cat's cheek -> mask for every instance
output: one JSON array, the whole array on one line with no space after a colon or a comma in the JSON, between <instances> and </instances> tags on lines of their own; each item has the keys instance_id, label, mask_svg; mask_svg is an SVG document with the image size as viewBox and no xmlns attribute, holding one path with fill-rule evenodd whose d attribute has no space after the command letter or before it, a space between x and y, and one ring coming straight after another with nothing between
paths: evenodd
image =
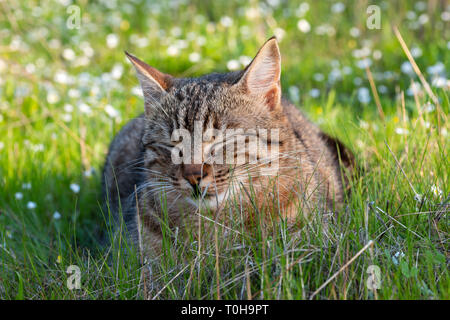
<instances>
[{"instance_id":1,"label":"cat's cheek","mask_svg":"<svg viewBox=\"0 0 450 320\"><path fill-rule=\"evenodd\" d=\"M147 149L145 152L144 158L144 162L146 166L152 165L157 159L158 155L153 150Z\"/></svg>"}]
</instances>

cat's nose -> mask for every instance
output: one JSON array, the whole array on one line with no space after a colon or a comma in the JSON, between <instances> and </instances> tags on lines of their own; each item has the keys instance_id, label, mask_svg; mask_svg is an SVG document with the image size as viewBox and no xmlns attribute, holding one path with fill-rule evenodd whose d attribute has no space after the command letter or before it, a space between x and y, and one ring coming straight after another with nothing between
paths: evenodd
<instances>
[{"instance_id":1,"label":"cat's nose","mask_svg":"<svg viewBox=\"0 0 450 320\"><path fill-rule=\"evenodd\" d=\"M197 185L200 183L201 179L207 175L207 165L197 164L184 164L182 168L182 174L185 179L188 180L191 185Z\"/></svg>"}]
</instances>

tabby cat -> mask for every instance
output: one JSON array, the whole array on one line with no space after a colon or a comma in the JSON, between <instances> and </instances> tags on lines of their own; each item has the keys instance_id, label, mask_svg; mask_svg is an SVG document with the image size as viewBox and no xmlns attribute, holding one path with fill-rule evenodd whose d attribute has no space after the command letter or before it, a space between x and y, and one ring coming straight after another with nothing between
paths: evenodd
<instances>
[{"instance_id":1,"label":"tabby cat","mask_svg":"<svg viewBox=\"0 0 450 320\"><path fill-rule=\"evenodd\" d=\"M111 143L104 170L103 188L109 207L119 219L123 218L131 236L142 243L145 254L161 253L161 220L164 211L171 228L182 227L198 220L198 210L208 210L215 220L230 202L238 203L243 213L256 212L263 215L273 211L288 222L294 222L298 216L338 209L342 206L348 185L347 173L353 172L354 162L352 154L337 140L330 137L313 124L291 103L283 98L280 83L281 57L277 41L273 36L262 46L253 60L244 70L220 74L214 73L195 78L176 78L151 67L130 54L125 53L136 69L143 92L145 112L124 126ZM207 161L213 147L229 145L228 141L210 136L200 141L200 159L196 163L192 161L175 162L173 154L179 141L174 141L173 132L180 129L193 134L198 129L207 137L206 130L214 129L218 132L239 128L244 130L242 143L234 149L234 159L240 154L245 156L246 162L233 164ZM258 139L268 145L269 155L247 147L251 136L258 136L259 129L277 132L277 136ZM226 148L218 149L215 154L223 153ZM193 150L181 150L185 156ZM250 158L257 159L251 163Z\"/></svg>"}]
</instances>

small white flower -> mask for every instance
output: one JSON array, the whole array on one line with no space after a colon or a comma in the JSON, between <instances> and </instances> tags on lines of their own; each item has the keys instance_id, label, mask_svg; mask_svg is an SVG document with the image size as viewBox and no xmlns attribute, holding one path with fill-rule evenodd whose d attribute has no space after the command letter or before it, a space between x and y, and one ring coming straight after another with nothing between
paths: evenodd
<instances>
[{"instance_id":1,"label":"small white flower","mask_svg":"<svg viewBox=\"0 0 450 320\"><path fill-rule=\"evenodd\" d=\"M311 26L307 20L306 19L302 19L298 21L297 26L297 27L301 32L306 33L310 32L311 28Z\"/></svg>"},{"instance_id":2,"label":"small white flower","mask_svg":"<svg viewBox=\"0 0 450 320\"><path fill-rule=\"evenodd\" d=\"M280 0L267 0L268 4L273 7L277 7L280 3Z\"/></svg>"},{"instance_id":3,"label":"small white flower","mask_svg":"<svg viewBox=\"0 0 450 320\"><path fill-rule=\"evenodd\" d=\"M436 87L437 88L444 88L450 85L449 81L444 77L437 77L432 80L432 86Z\"/></svg>"},{"instance_id":4,"label":"small white flower","mask_svg":"<svg viewBox=\"0 0 450 320\"><path fill-rule=\"evenodd\" d=\"M340 13L344 11L345 9L345 4L341 2L336 2L338 3L333 4L331 8L331 11L334 13Z\"/></svg>"},{"instance_id":5,"label":"small white flower","mask_svg":"<svg viewBox=\"0 0 450 320\"><path fill-rule=\"evenodd\" d=\"M92 110L90 106L85 103L81 103L78 108L81 112L87 114L91 114L92 112Z\"/></svg>"},{"instance_id":6,"label":"small white flower","mask_svg":"<svg viewBox=\"0 0 450 320\"><path fill-rule=\"evenodd\" d=\"M179 55L179 48L175 45L170 45L167 49L167 54L170 56L175 56Z\"/></svg>"},{"instance_id":7,"label":"small white flower","mask_svg":"<svg viewBox=\"0 0 450 320\"><path fill-rule=\"evenodd\" d=\"M194 52L189 55L189 61L193 63L199 62L201 59L201 55L199 53L195 52Z\"/></svg>"},{"instance_id":8,"label":"small white flower","mask_svg":"<svg viewBox=\"0 0 450 320\"><path fill-rule=\"evenodd\" d=\"M206 43L206 38L203 36L199 36L196 38L196 42L198 46L204 46Z\"/></svg>"},{"instance_id":9,"label":"small white flower","mask_svg":"<svg viewBox=\"0 0 450 320\"><path fill-rule=\"evenodd\" d=\"M182 33L182 29L180 27L176 26L172 28L170 32L172 36L176 37L180 37Z\"/></svg>"},{"instance_id":10,"label":"small white flower","mask_svg":"<svg viewBox=\"0 0 450 320\"><path fill-rule=\"evenodd\" d=\"M406 14L407 19L410 20L414 20L416 17L417 16L415 11L408 11Z\"/></svg>"},{"instance_id":11,"label":"small white flower","mask_svg":"<svg viewBox=\"0 0 450 320\"><path fill-rule=\"evenodd\" d=\"M415 58L417 58L421 56L422 56L422 50L418 47L412 47L410 51L411 51L411 55Z\"/></svg>"},{"instance_id":12,"label":"small white flower","mask_svg":"<svg viewBox=\"0 0 450 320\"><path fill-rule=\"evenodd\" d=\"M369 58L366 58L359 60L356 62L356 66L361 69L365 69L371 66L372 64L372 60Z\"/></svg>"},{"instance_id":13,"label":"small white flower","mask_svg":"<svg viewBox=\"0 0 450 320\"><path fill-rule=\"evenodd\" d=\"M121 78L123 73L123 71L124 69L122 64L117 63L117 64L114 65L111 71L111 74L112 78L117 80Z\"/></svg>"},{"instance_id":14,"label":"small white flower","mask_svg":"<svg viewBox=\"0 0 450 320\"><path fill-rule=\"evenodd\" d=\"M305 2L302 2L299 6L297 10L296 9L296 14L298 17L302 17L303 16L308 12L310 8L309 3Z\"/></svg>"},{"instance_id":15,"label":"small white flower","mask_svg":"<svg viewBox=\"0 0 450 320\"><path fill-rule=\"evenodd\" d=\"M423 25L429 22L429 17L428 15L424 13L425 14L421 14L418 19L419 23Z\"/></svg>"},{"instance_id":16,"label":"small white flower","mask_svg":"<svg viewBox=\"0 0 450 320\"><path fill-rule=\"evenodd\" d=\"M416 202L416 203L420 203L419 204L423 201L423 196L419 194L415 194L414 199Z\"/></svg>"},{"instance_id":17,"label":"small white flower","mask_svg":"<svg viewBox=\"0 0 450 320\"><path fill-rule=\"evenodd\" d=\"M446 22L450 21L450 13L449 11L445 11L441 13L441 19Z\"/></svg>"},{"instance_id":18,"label":"small white flower","mask_svg":"<svg viewBox=\"0 0 450 320\"><path fill-rule=\"evenodd\" d=\"M359 37L361 33L359 29L356 27L352 27L350 30L350 35L355 38Z\"/></svg>"},{"instance_id":19,"label":"small white flower","mask_svg":"<svg viewBox=\"0 0 450 320\"><path fill-rule=\"evenodd\" d=\"M80 186L78 184L74 183L73 183L71 184L70 185L70 189L75 193L79 193L80 190Z\"/></svg>"},{"instance_id":20,"label":"small white flower","mask_svg":"<svg viewBox=\"0 0 450 320\"><path fill-rule=\"evenodd\" d=\"M64 106L64 111L69 112L67 113L73 112L73 106L70 104L66 103Z\"/></svg>"},{"instance_id":21,"label":"small white flower","mask_svg":"<svg viewBox=\"0 0 450 320\"><path fill-rule=\"evenodd\" d=\"M316 73L313 75L313 79L318 82L319 82L323 81L325 77L324 76L322 73Z\"/></svg>"},{"instance_id":22,"label":"small white flower","mask_svg":"<svg viewBox=\"0 0 450 320\"><path fill-rule=\"evenodd\" d=\"M415 74L414 73L413 67L412 66L410 62L408 61L406 61L402 63L401 67L401 71L406 74L411 75Z\"/></svg>"},{"instance_id":23,"label":"small white flower","mask_svg":"<svg viewBox=\"0 0 450 320\"><path fill-rule=\"evenodd\" d=\"M61 218L61 214L57 211L55 211L53 215L53 219L58 220Z\"/></svg>"},{"instance_id":24,"label":"small white flower","mask_svg":"<svg viewBox=\"0 0 450 320\"><path fill-rule=\"evenodd\" d=\"M406 92L408 96L412 96L421 94L422 90L421 84L418 82L412 82L410 86L407 90L407 92Z\"/></svg>"},{"instance_id":25,"label":"small white flower","mask_svg":"<svg viewBox=\"0 0 450 320\"><path fill-rule=\"evenodd\" d=\"M23 199L23 193L19 192L15 193L15 197L18 201L19 200Z\"/></svg>"},{"instance_id":26,"label":"small white flower","mask_svg":"<svg viewBox=\"0 0 450 320\"><path fill-rule=\"evenodd\" d=\"M34 64L30 63L28 63L25 67L26 71L31 74L35 72L36 68Z\"/></svg>"},{"instance_id":27,"label":"small white flower","mask_svg":"<svg viewBox=\"0 0 450 320\"><path fill-rule=\"evenodd\" d=\"M91 47L89 42L88 42L85 41L80 44L80 48L87 57L92 57L94 55L94 51L92 47Z\"/></svg>"},{"instance_id":28,"label":"small white flower","mask_svg":"<svg viewBox=\"0 0 450 320\"><path fill-rule=\"evenodd\" d=\"M232 71L237 70L240 68L240 64L238 60L233 60L235 59L228 61L227 64L227 68Z\"/></svg>"},{"instance_id":29,"label":"small white flower","mask_svg":"<svg viewBox=\"0 0 450 320\"><path fill-rule=\"evenodd\" d=\"M36 208L37 206L35 202L29 201L27 204L27 208L31 210Z\"/></svg>"},{"instance_id":30,"label":"small white flower","mask_svg":"<svg viewBox=\"0 0 450 320\"><path fill-rule=\"evenodd\" d=\"M69 84L73 82L73 80L66 71L62 70L58 70L55 74L54 77L54 81L61 84Z\"/></svg>"},{"instance_id":31,"label":"small white flower","mask_svg":"<svg viewBox=\"0 0 450 320\"><path fill-rule=\"evenodd\" d=\"M137 96L143 97L143 93L141 87L137 86L133 87L131 90L132 94L136 95Z\"/></svg>"},{"instance_id":32,"label":"small white flower","mask_svg":"<svg viewBox=\"0 0 450 320\"><path fill-rule=\"evenodd\" d=\"M441 74L445 72L445 66L442 62L438 61L435 65L430 66L427 68L427 72L432 75L437 75Z\"/></svg>"},{"instance_id":33,"label":"small white flower","mask_svg":"<svg viewBox=\"0 0 450 320\"><path fill-rule=\"evenodd\" d=\"M290 86L289 89L288 88L290 98L295 102L299 102L300 96L300 91L298 87L296 86Z\"/></svg>"},{"instance_id":34,"label":"small white flower","mask_svg":"<svg viewBox=\"0 0 450 320\"><path fill-rule=\"evenodd\" d=\"M94 168L91 168L89 169L84 172L84 176L87 177L91 177L95 171Z\"/></svg>"},{"instance_id":35,"label":"small white flower","mask_svg":"<svg viewBox=\"0 0 450 320\"><path fill-rule=\"evenodd\" d=\"M434 184L431 188L431 190L435 196L441 198L443 194L443 192L440 188L435 185Z\"/></svg>"},{"instance_id":36,"label":"small white flower","mask_svg":"<svg viewBox=\"0 0 450 320\"><path fill-rule=\"evenodd\" d=\"M388 92L388 88L384 85L380 85L379 87L378 85L378 89L379 93L383 94Z\"/></svg>"},{"instance_id":37,"label":"small white flower","mask_svg":"<svg viewBox=\"0 0 450 320\"><path fill-rule=\"evenodd\" d=\"M353 70L352 69L350 66L345 66L342 68L342 72L344 75L348 75L351 74Z\"/></svg>"},{"instance_id":38,"label":"small white flower","mask_svg":"<svg viewBox=\"0 0 450 320\"><path fill-rule=\"evenodd\" d=\"M423 1L418 1L415 5L415 9L418 11L422 11L426 10L427 6L427 4Z\"/></svg>"},{"instance_id":39,"label":"small white flower","mask_svg":"<svg viewBox=\"0 0 450 320\"><path fill-rule=\"evenodd\" d=\"M32 186L31 182L27 182L29 183L23 183L22 185L22 189L26 189L30 190L32 187Z\"/></svg>"},{"instance_id":40,"label":"small white flower","mask_svg":"<svg viewBox=\"0 0 450 320\"><path fill-rule=\"evenodd\" d=\"M333 68L330 72L328 76L328 80L330 83L334 83L336 81L340 80L342 77L341 71L339 69L335 68Z\"/></svg>"},{"instance_id":41,"label":"small white flower","mask_svg":"<svg viewBox=\"0 0 450 320\"><path fill-rule=\"evenodd\" d=\"M320 96L320 90L316 88L312 88L309 93L309 94L312 98L316 98Z\"/></svg>"},{"instance_id":42,"label":"small white flower","mask_svg":"<svg viewBox=\"0 0 450 320\"><path fill-rule=\"evenodd\" d=\"M79 98L81 95L80 91L76 89L71 88L70 90L69 88L68 94L70 98Z\"/></svg>"},{"instance_id":43,"label":"small white flower","mask_svg":"<svg viewBox=\"0 0 450 320\"><path fill-rule=\"evenodd\" d=\"M65 50L64 48L63 54L62 54L64 58L65 59L69 61L73 61L76 57L75 53L72 49L68 48L66 48Z\"/></svg>"},{"instance_id":44,"label":"small white flower","mask_svg":"<svg viewBox=\"0 0 450 320\"><path fill-rule=\"evenodd\" d=\"M370 92L368 88L364 87L361 87L360 89L359 87L357 93L358 99L361 103L366 104L370 102L371 100Z\"/></svg>"},{"instance_id":45,"label":"small white flower","mask_svg":"<svg viewBox=\"0 0 450 320\"><path fill-rule=\"evenodd\" d=\"M376 60L380 60L382 57L382 52L379 50L375 50L373 53L373 58Z\"/></svg>"},{"instance_id":46,"label":"small white flower","mask_svg":"<svg viewBox=\"0 0 450 320\"><path fill-rule=\"evenodd\" d=\"M47 94L47 99L48 103L53 104L59 102L60 98L59 94L54 90L50 90Z\"/></svg>"},{"instance_id":47,"label":"small white flower","mask_svg":"<svg viewBox=\"0 0 450 320\"><path fill-rule=\"evenodd\" d=\"M119 38L118 35L114 34L108 34L106 38L106 42L108 47L110 48L114 48L118 46L119 42Z\"/></svg>"},{"instance_id":48,"label":"small white flower","mask_svg":"<svg viewBox=\"0 0 450 320\"><path fill-rule=\"evenodd\" d=\"M284 29L280 28L275 28L273 31L275 36L280 43L284 37L286 33Z\"/></svg>"},{"instance_id":49,"label":"small white flower","mask_svg":"<svg viewBox=\"0 0 450 320\"><path fill-rule=\"evenodd\" d=\"M395 132L400 135L406 135L410 132L408 130L404 128L398 127L399 128L395 128Z\"/></svg>"},{"instance_id":50,"label":"small white flower","mask_svg":"<svg viewBox=\"0 0 450 320\"><path fill-rule=\"evenodd\" d=\"M401 251L396 252L392 257L392 260L395 265L398 265L399 261L399 259L403 258L406 255Z\"/></svg>"},{"instance_id":51,"label":"small white flower","mask_svg":"<svg viewBox=\"0 0 450 320\"><path fill-rule=\"evenodd\" d=\"M61 119L65 122L71 122L72 120L72 115L68 113L65 113L61 115Z\"/></svg>"},{"instance_id":52,"label":"small white flower","mask_svg":"<svg viewBox=\"0 0 450 320\"><path fill-rule=\"evenodd\" d=\"M221 25L227 28L232 26L233 22L232 18L228 17L230 16L225 16L220 19L220 21Z\"/></svg>"},{"instance_id":53,"label":"small white flower","mask_svg":"<svg viewBox=\"0 0 450 320\"><path fill-rule=\"evenodd\" d=\"M239 59L239 63L240 61L241 65L245 67L251 63L252 59L251 57L247 56L240 56Z\"/></svg>"},{"instance_id":54,"label":"small white flower","mask_svg":"<svg viewBox=\"0 0 450 320\"><path fill-rule=\"evenodd\" d=\"M364 120L360 120L360 124L359 122L361 128L363 129L367 129L369 128L369 124L365 121Z\"/></svg>"},{"instance_id":55,"label":"small white flower","mask_svg":"<svg viewBox=\"0 0 450 320\"><path fill-rule=\"evenodd\" d=\"M111 118L115 118L120 116L120 115L119 111L114 108L114 107L108 104L108 105L105 106L105 111Z\"/></svg>"}]
</instances>

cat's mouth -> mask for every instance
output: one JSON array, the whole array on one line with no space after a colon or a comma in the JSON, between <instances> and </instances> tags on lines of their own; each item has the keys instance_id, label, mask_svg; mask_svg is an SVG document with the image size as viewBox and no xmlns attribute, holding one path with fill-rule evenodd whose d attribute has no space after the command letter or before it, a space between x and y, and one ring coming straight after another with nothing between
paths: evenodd
<instances>
[{"instance_id":1,"label":"cat's mouth","mask_svg":"<svg viewBox=\"0 0 450 320\"><path fill-rule=\"evenodd\" d=\"M189 203L193 204L197 207L203 207L213 209L217 209L224 200L226 196L226 191L220 192L208 191L207 189L203 189L197 186L192 188L192 190L189 195L185 196L185 200Z\"/></svg>"}]
</instances>

